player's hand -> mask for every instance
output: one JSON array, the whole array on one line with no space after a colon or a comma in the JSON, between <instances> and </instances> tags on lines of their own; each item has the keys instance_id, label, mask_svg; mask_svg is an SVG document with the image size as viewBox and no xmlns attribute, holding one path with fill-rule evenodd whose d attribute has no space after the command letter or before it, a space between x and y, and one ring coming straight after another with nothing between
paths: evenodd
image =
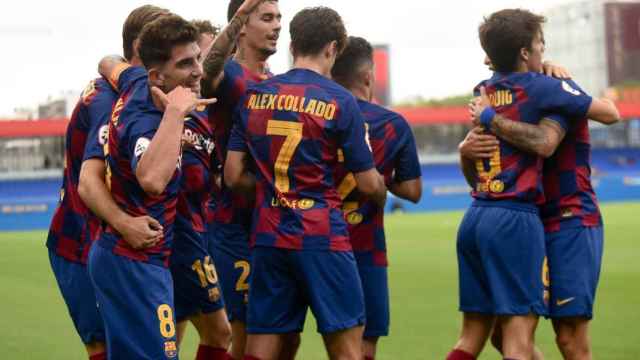
<instances>
[{"instance_id":1,"label":"player's hand","mask_svg":"<svg viewBox=\"0 0 640 360\"><path fill-rule=\"evenodd\" d=\"M134 249L141 250L155 246L162 238L163 234L163 226L155 219L148 216L141 216L139 217L130 217L119 226L118 230L128 244Z\"/></svg>"},{"instance_id":2,"label":"player's hand","mask_svg":"<svg viewBox=\"0 0 640 360\"><path fill-rule=\"evenodd\" d=\"M560 79L570 79L571 75L568 70L568 69L560 65L554 63L550 61L543 61L543 67L542 71L545 75Z\"/></svg>"},{"instance_id":3,"label":"player's hand","mask_svg":"<svg viewBox=\"0 0 640 360\"><path fill-rule=\"evenodd\" d=\"M166 94L159 88L154 86L150 89L155 102L161 106L160 110L164 112L169 109L172 109L185 116L190 112L201 106L206 106L217 102L217 98L203 99L198 98L195 93L188 88L182 86L178 86L167 94Z\"/></svg>"},{"instance_id":4,"label":"player's hand","mask_svg":"<svg viewBox=\"0 0 640 360\"><path fill-rule=\"evenodd\" d=\"M486 93L486 89L483 85L480 89L480 96L474 98L470 101L469 106L469 110L470 116L472 123L476 126L480 126L480 116L486 107L491 106L490 99Z\"/></svg>"},{"instance_id":5,"label":"player's hand","mask_svg":"<svg viewBox=\"0 0 640 360\"><path fill-rule=\"evenodd\" d=\"M463 141L459 144L458 148L461 155L466 158L473 160L491 158L493 154L499 147L499 141L495 136L485 133L483 127L474 127L467 135Z\"/></svg>"},{"instance_id":6,"label":"player's hand","mask_svg":"<svg viewBox=\"0 0 640 360\"><path fill-rule=\"evenodd\" d=\"M243 15L245 16L250 14L258 5L265 1L266 0L245 0L242 4L238 9L236 13L236 14Z\"/></svg>"}]
</instances>

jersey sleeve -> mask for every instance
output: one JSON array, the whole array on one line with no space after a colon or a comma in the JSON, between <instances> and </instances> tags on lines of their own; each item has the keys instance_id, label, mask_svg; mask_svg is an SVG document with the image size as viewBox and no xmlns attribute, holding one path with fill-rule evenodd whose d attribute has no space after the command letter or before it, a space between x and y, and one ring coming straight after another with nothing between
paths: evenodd
<instances>
[{"instance_id":1,"label":"jersey sleeve","mask_svg":"<svg viewBox=\"0 0 640 360\"><path fill-rule=\"evenodd\" d=\"M540 76L533 98L541 109L548 113L561 114L568 118L585 118L592 101L592 97L588 95L577 86L573 81L556 79L545 76Z\"/></svg>"},{"instance_id":2,"label":"jersey sleeve","mask_svg":"<svg viewBox=\"0 0 640 360\"><path fill-rule=\"evenodd\" d=\"M364 120L355 100L351 97L346 101L344 111L338 120L339 121L338 128L340 132L339 137L339 146L343 149L345 167L350 171L354 173L365 171L375 167L374 162L370 147L367 142L366 137L366 130Z\"/></svg>"},{"instance_id":3,"label":"jersey sleeve","mask_svg":"<svg viewBox=\"0 0 640 360\"><path fill-rule=\"evenodd\" d=\"M564 116L560 114L549 114L543 117L543 118L554 122L561 126L565 132L569 130L569 120Z\"/></svg>"},{"instance_id":4,"label":"jersey sleeve","mask_svg":"<svg viewBox=\"0 0 640 360\"><path fill-rule=\"evenodd\" d=\"M89 131L84 151L83 160L95 158L100 159L104 159L104 152L103 148L108 139L108 129L112 108L116 95L108 86L105 81L102 86L98 87L99 92L86 107L89 121Z\"/></svg>"},{"instance_id":5,"label":"jersey sleeve","mask_svg":"<svg viewBox=\"0 0 640 360\"><path fill-rule=\"evenodd\" d=\"M395 166L394 182L401 182L415 179L421 177L422 174L415 141L412 131L406 120L401 117L397 119L396 126L397 130L401 135L400 139L401 139L402 148L400 150Z\"/></svg>"},{"instance_id":6,"label":"jersey sleeve","mask_svg":"<svg viewBox=\"0 0 640 360\"><path fill-rule=\"evenodd\" d=\"M244 121L243 117L246 116L245 109L244 105L246 97L243 97L236 108L233 113L232 127L227 147L229 151L247 152L248 150L246 140L246 129L244 125Z\"/></svg>"},{"instance_id":7,"label":"jersey sleeve","mask_svg":"<svg viewBox=\"0 0 640 360\"><path fill-rule=\"evenodd\" d=\"M144 153L148 148L152 140L160 125L161 118L158 114L149 112L140 112L138 113L122 114L120 120L123 121L124 117L127 116L127 128L124 134L126 143L128 146L127 151L129 152L131 161L131 170L135 173L139 161Z\"/></svg>"},{"instance_id":8,"label":"jersey sleeve","mask_svg":"<svg viewBox=\"0 0 640 360\"><path fill-rule=\"evenodd\" d=\"M139 66L133 66L127 63L121 63L114 69L107 79L110 84L116 92L121 93L126 92L136 80L147 75L146 71L143 67Z\"/></svg>"}]
</instances>

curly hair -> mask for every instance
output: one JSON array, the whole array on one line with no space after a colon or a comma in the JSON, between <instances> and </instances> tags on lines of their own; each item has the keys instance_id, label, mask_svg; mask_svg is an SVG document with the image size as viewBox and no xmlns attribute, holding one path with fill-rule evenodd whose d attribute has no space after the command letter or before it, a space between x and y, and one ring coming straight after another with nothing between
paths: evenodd
<instances>
[{"instance_id":1,"label":"curly hair","mask_svg":"<svg viewBox=\"0 0 640 360\"><path fill-rule=\"evenodd\" d=\"M314 7L303 9L295 15L290 24L291 48L294 56L316 55L329 43L333 41L337 42L338 53L341 53L345 46L347 41L347 33L343 22L339 14L333 9L326 7Z\"/></svg>"},{"instance_id":2,"label":"curly hair","mask_svg":"<svg viewBox=\"0 0 640 360\"><path fill-rule=\"evenodd\" d=\"M144 27L140 35L139 50L141 59L145 67L149 68L154 65L165 63L171 59L172 50L175 46L193 42L197 42L199 35L198 29L190 23L177 15L173 14L159 18L148 24Z\"/></svg>"}]
</instances>

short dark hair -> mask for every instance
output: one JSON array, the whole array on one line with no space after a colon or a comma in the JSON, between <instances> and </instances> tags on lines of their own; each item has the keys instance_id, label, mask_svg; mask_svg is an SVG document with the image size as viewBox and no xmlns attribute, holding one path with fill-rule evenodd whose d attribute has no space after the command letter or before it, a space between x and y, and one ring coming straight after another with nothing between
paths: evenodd
<instances>
[{"instance_id":1,"label":"short dark hair","mask_svg":"<svg viewBox=\"0 0 640 360\"><path fill-rule=\"evenodd\" d=\"M315 55L319 53L327 44L333 41L337 41L338 53L342 52L346 44L347 38L347 33L343 22L339 14L334 10L329 7L319 7L306 8L300 11L295 15L290 24L291 48L294 56Z\"/></svg>"},{"instance_id":2,"label":"short dark hair","mask_svg":"<svg viewBox=\"0 0 640 360\"><path fill-rule=\"evenodd\" d=\"M536 35L542 32L542 24L546 21L545 17L533 13L527 10L521 9L504 9L485 17L478 30L481 44L485 52L489 58L496 71L501 72L512 72L516 70L517 63L521 48L531 49L532 42Z\"/></svg>"},{"instance_id":3,"label":"short dark hair","mask_svg":"<svg viewBox=\"0 0 640 360\"><path fill-rule=\"evenodd\" d=\"M170 14L169 10L151 5L144 5L135 9L129 14L124 23L122 32L123 46L123 56L130 61L134 54L134 50L133 48L134 42L140 34L144 26L162 16Z\"/></svg>"},{"instance_id":4,"label":"short dark hair","mask_svg":"<svg viewBox=\"0 0 640 360\"><path fill-rule=\"evenodd\" d=\"M198 41L199 36L199 32L192 24L175 14L167 15L145 25L140 35L139 51L142 62L146 68L169 61L171 57L172 50L176 45L180 45Z\"/></svg>"},{"instance_id":5,"label":"short dark hair","mask_svg":"<svg viewBox=\"0 0 640 360\"><path fill-rule=\"evenodd\" d=\"M219 31L219 27L215 26L208 20L201 20L195 19L190 22L196 29L197 29L199 34L209 33L213 35L213 36L217 36L217 35Z\"/></svg>"},{"instance_id":6,"label":"short dark hair","mask_svg":"<svg viewBox=\"0 0 640 360\"><path fill-rule=\"evenodd\" d=\"M333 79L340 84L348 88L357 83L358 83L361 72L359 70L364 65L369 65L373 64L373 47L366 39L359 37L349 36L346 46L342 53L337 58L331 71Z\"/></svg>"}]
</instances>

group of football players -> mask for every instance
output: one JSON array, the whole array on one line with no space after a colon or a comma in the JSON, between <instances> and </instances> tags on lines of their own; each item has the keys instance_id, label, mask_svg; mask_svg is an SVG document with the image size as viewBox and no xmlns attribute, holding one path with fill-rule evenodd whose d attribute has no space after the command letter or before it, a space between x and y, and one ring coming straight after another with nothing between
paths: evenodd
<instances>
[{"instance_id":1,"label":"group of football players","mask_svg":"<svg viewBox=\"0 0 640 360\"><path fill-rule=\"evenodd\" d=\"M421 197L421 170L411 129L402 116L373 103L374 70L372 46L363 38L349 37L339 13L325 6L300 10L289 23L293 69L281 75L272 75L266 61L275 53L281 27L281 15L277 0L230 0L225 28L219 30L206 21L187 21L168 10L148 5L133 10L123 25L123 56L107 56L98 63L101 77L89 83L74 110L67 132L63 188L47 241L52 269L77 331L91 359L175 359L189 321L200 335L196 359L294 359L308 309L313 313L330 359L374 359L378 338L389 334L389 300L383 215L387 192L417 203ZM539 316L551 317L562 354L569 359L591 358L588 332L602 256L602 222L590 179L588 118L610 125L620 119L612 102L587 96L560 66L544 61L543 18L524 10L501 10L484 19L478 33L494 76L476 86L476 97L469 106L474 127L460 145L461 167L475 198L459 229L457 247L463 332L447 359L476 359L489 337L505 359L542 359L533 341Z\"/></svg>"},{"instance_id":2,"label":"group of football players","mask_svg":"<svg viewBox=\"0 0 640 360\"><path fill-rule=\"evenodd\" d=\"M363 38L348 37L341 15L327 7L306 8L295 15L290 24L293 69L276 77L268 70L267 59L275 53L281 27L281 14L276 0L230 0L227 26L219 31L206 21L188 21L165 9L149 5L132 10L123 27L124 56L105 56L98 65L101 77L88 84L71 117L67 133L65 169L60 204L54 216L47 243L52 268L74 324L91 359L175 359L188 322L192 323L200 336L196 359L295 359L308 308L313 312L331 359L374 359L378 338L389 333L389 308L383 214L387 191L416 203L421 197L420 167L411 128L400 115L372 103L374 74L372 46Z\"/></svg>"}]
</instances>

